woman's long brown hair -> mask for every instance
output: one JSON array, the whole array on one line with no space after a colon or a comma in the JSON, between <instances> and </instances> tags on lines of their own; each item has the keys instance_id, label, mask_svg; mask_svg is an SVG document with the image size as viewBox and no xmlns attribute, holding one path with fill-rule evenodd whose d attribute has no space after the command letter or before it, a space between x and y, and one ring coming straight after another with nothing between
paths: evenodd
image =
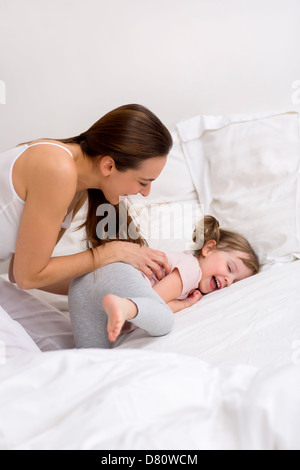
<instances>
[{"instance_id":1,"label":"woman's long brown hair","mask_svg":"<svg viewBox=\"0 0 300 470\"><path fill-rule=\"evenodd\" d=\"M59 139L59 141L66 144L73 143L79 144L84 155L92 159L97 159L104 156L109 156L114 160L116 168L119 172L124 172L130 169L138 169L143 162L148 159L165 156L169 153L173 144L171 134L158 118L150 110L140 105L132 104L120 107L108 113L98 121L89 129L78 136L66 139ZM88 247L94 248L109 240L100 240L97 236L96 231L99 220L95 213L99 205L108 203L102 191L94 189L87 189L88 209L86 221L82 226L86 229ZM129 241L143 245L147 243L141 236L135 241L129 237ZM132 219L127 214L127 228L132 223ZM117 224L119 220L119 212L117 207ZM119 229L118 224L117 226L117 240ZM83 204L81 199L78 204Z\"/></svg>"}]
</instances>

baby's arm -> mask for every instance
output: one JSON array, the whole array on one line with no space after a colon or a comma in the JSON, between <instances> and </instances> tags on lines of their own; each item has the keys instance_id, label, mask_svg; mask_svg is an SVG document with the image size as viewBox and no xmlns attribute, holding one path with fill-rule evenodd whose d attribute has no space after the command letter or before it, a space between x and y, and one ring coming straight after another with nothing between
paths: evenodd
<instances>
[{"instance_id":1,"label":"baby's arm","mask_svg":"<svg viewBox=\"0 0 300 470\"><path fill-rule=\"evenodd\" d=\"M156 284L153 288L157 293L163 300L167 305L169 302L174 300L180 296L183 288L183 283L178 269L176 269Z\"/></svg>"},{"instance_id":2,"label":"baby's arm","mask_svg":"<svg viewBox=\"0 0 300 470\"><path fill-rule=\"evenodd\" d=\"M202 297L199 291L194 291L187 299L181 300L175 300L181 295L183 287L183 283L178 269L175 269L172 273L168 275L155 285L153 288L157 293L171 309L175 313L176 313L186 308L190 307L199 301Z\"/></svg>"}]
</instances>

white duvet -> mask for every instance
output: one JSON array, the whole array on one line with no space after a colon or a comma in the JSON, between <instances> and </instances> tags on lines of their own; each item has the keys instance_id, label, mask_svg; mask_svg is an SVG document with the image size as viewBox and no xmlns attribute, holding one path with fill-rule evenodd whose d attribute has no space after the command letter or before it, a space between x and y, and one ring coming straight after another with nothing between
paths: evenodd
<instances>
[{"instance_id":1,"label":"white duvet","mask_svg":"<svg viewBox=\"0 0 300 470\"><path fill-rule=\"evenodd\" d=\"M215 367L197 359L174 354L134 351L111 351L88 350L52 352L12 361L9 365L0 369L0 449L107 449L111 450L136 449L162 450L230 449L299 449L300 445L300 368L291 366L261 372L249 366L223 366Z\"/></svg>"},{"instance_id":2,"label":"white duvet","mask_svg":"<svg viewBox=\"0 0 300 470\"><path fill-rule=\"evenodd\" d=\"M177 315L174 332L163 338L149 338L141 329L123 337L115 350L58 351L41 354L28 353L10 360L0 367L0 449L133 449L171 450L190 449L300 449L300 292L298 287L300 275L300 261L274 268L200 300L198 305Z\"/></svg>"}]
</instances>

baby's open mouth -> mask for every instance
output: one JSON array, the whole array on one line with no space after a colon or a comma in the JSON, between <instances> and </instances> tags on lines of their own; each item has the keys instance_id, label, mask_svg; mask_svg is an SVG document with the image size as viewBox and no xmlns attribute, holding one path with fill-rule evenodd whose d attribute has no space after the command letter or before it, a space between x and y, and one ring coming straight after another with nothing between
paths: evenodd
<instances>
[{"instance_id":1,"label":"baby's open mouth","mask_svg":"<svg viewBox=\"0 0 300 470\"><path fill-rule=\"evenodd\" d=\"M216 290L220 289L221 287L220 281L214 276L212 276L211 285L213 291Z\"/></svg>"}]
</instances>

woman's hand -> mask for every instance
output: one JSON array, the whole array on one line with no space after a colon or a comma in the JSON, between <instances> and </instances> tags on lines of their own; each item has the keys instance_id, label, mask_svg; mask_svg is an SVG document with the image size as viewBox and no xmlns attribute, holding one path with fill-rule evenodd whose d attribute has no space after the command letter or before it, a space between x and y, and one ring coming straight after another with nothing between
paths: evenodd
<instances>
[{"instance_id":1,"label":"woman's hand","mask_svg":"<svg viewBox=\"0 0 300 470\"><path fill-rule=\"evenodd\" d=\"M166 254L163 252L151 249L151 248L128 242L114 241L116 242L110 242L97 248L99 251L99 257L101 266L109 263L102 263L101 260L112 260L109 262L123 262L131 265L145 274L150 279L155 275L159 281L163 276L163 268L167 276L170 272L170 266Z\"/></svg>"}]
</instances>

